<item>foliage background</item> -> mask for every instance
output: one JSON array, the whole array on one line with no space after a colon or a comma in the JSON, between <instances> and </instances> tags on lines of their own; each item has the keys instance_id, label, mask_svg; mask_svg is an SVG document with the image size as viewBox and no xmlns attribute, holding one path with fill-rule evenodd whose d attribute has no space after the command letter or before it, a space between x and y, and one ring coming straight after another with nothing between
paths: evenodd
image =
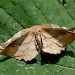
<instances>
[{"instance_id":1,"label":"foliage background","mask_svg":"<svg viewBox=\"0 0 75 75\"><path fill-rule=\"evenodd\" d=\"M52 23L57 24L61 26L70 27L75 27L75 0L0 0L0 43L2 43L6 41L11 37L17 32L22 29L25 28L35 25L39 24L43 25L42 24ZM63 52L59 55L40 55L36 57L37 58L30 62L19 61L13 58L5 57L7 56L1 56L0 54L0 75L75 75L75 42L73 42L65 49L68 51Z\"/></svg>"}]
</instances>

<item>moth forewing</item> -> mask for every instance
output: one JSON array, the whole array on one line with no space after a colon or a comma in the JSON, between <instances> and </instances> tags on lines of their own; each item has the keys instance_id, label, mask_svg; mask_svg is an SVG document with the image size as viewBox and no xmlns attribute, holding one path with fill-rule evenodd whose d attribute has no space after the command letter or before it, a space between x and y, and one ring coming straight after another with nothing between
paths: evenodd
<instances>
[{"instance_id":1,"label":"moth forewing","mask_svg":"<svg viewBox=\"0 0 75 75\"><path fill-rule=\"evenodd\" d=\"M5 47L10 46L8 45L12 43L23 36L26 36L28 34L29 30L30 29L24 29L22 30L17 33L4 43L2 45L3 48L7 48Z\"/></svg>"},{"instance_id":2,"label":"moth forewing","mask_svg":"<svg viewBox=\"0 0 75 75\"><path fill-rule=\"evenodd\" d=\"M43 52L49 53L52 54L58 54L63 50L65 50L65 47L70 43L75 40L75 36L73 32L72 34L72 28L71 30L68 28L65 28L65 29L62 27L56 26L58 25L51 24L52 27L47 28L48 26L45 28L46 27L42 27L44 28L42 32L41 30L42 39L43 45L43 49L42 47ZM69 29L70 31L67 30Z\"/></svg>"}]
</instances>

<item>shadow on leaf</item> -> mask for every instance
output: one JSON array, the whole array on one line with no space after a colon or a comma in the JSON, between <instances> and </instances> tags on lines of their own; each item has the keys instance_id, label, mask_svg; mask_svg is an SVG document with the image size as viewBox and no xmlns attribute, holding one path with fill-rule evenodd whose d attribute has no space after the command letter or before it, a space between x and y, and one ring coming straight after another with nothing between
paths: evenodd
<instances>
[{"instance_id":1,"label":"shadow on leaf","mask_svg":"<svg viewBox=\"0 0 75 75\"><path fill-rule=\"evenodd\" d=\"M55 63L59 62L59 60L65 56L69 56L74 57L74 53L71 51L62 51L61 54L53 55L55 54L51 54L45 53L47 54L41 54L42 60L41 58L41 62L42 66L44 64L57 64Z\"/></svg>"},{"instance_id":2,"label":"shadow on leaf","mask_svg":"<svg viewBox=\"0 0 75 75\"><path fill-rule=\"evenodd\" d=\"M41 61L40 59L39 61L40 58L36 59L34 59L31 61L25 62L28 64L38 63L38 61L42 64L40 65L49 64L57 64L55 63L59 62L59 60L65 56L67 56L74 57L74 53L71 51L69 51L65 50L67 51L62 51L61 54L57 54L57 55L45 53L40 54L41 58Z\"/></svg>"},{"instance_id":3,"label":"shadow on leaf","mask_svg":"<svg viewBox=\"0 0 75 75\"><path fill-rule=\"evenodd\" d=\"M40 65L49 64L57 64L55 63L59 62L59 60L65 56L69 56L74 57L74 53L71 51L69 51L65 50L67 51L62 51L61 54L53 55L55 54L42 53L40 54L40 58L36 59L36 58L30 61L25 62L25 63L30 64L38 63L38 61L42 64ZM0 58L0 62L3 62L8 60L12 57L8 57L7 56L3 57L1 60ZM25 61L23 60L22 60L20 61ZM39 61L39 59L40 59L40 60Z\"/></svg>"},{"instance_id":4,"label":"shadow on leaf","mask_svg":"<svg viewBox=\"0 0 75 75\"><path fill-rule=\"evenodd\" d=\"M3 62L8 60L12 57L8 57L6 56L2 58L1 57L0 62Z\"/></svg>"}]
</instances>

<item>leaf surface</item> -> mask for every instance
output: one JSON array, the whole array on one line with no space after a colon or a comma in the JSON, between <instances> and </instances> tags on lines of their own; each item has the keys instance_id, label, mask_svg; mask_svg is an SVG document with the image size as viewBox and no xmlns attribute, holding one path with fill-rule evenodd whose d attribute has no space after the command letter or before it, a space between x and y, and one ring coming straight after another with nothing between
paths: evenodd
<instances>
[{"instance_id":1,"label":"leaf surface","mask_svg":"<svg viewBox=\"0 0 75 75\"><path fill-rule=\"evenodd\" d=\"M0 0L0 43L2 43L6 41L15 34L15 33L24 28L27 28L34 25L51 23L61 25L59 26L71 27L75 27L75 11L74 13L75 4L74 0L66 0L66 5L63 6L63 5L60 0ZM24 75L75 75L75 42L73 42L66 48L67 50L66 52L62 52L61 54L56 56L54 55L50 55L50 59L48 55L43 55L37 56L36 60L34 60L30 62L19 61L14 59L15 58L10 58L5 56L1 56L0 54L0 75L21 75L19 74Z\"/></svg>"}]
</instances>

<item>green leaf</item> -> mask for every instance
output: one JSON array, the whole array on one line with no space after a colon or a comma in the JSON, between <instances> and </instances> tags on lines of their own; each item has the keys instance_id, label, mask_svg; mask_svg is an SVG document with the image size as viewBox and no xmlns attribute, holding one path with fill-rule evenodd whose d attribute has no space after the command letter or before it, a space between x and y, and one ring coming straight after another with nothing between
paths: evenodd
<instances>
[{"instance_id":1,"label":"green leaf","mask_svg":"<svg viewBox=\"0 0 75 75\"><path fill-rule=\"evenodd\" d=\"M63 4L62 5L62 0L0 0L0 43L2 43L6 41L15 34L15 33L24 28L27 28L34 25L52 23L57 24L61 26L70 27L75 27L75 1L73 0L64 0L67 1ZM3 55L0 55L0 75L75 75L75 42L74 42L69 45L68 45L66 49L68 51L63 52L59 55L47 55L41 54L34 59L33 61L29 62L20 61L13 58L10 58Z\"/></svg>"}]
</instances>

